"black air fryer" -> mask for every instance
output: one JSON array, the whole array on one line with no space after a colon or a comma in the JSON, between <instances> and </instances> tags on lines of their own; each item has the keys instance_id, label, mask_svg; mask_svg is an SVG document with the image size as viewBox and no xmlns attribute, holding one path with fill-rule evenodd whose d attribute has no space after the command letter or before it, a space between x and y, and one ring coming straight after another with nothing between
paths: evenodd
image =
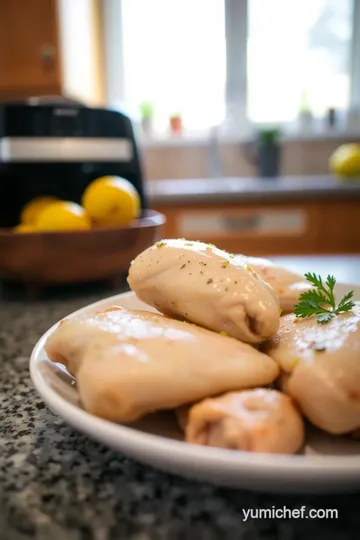
<instances>
[{"instance_id":1,"label":"black air fryer","mask_svg":"<svg viewBox=\"0 0 360 540\"><path fill-rule=\"evenodd\" d=\"M48 195L79 203L85 188L91 181L100 176L113 175L125 178L131 182L140 194L143 211L146 207L143 189L143 181L140 160L130 119L122 113L110 110L89 108L75 104L52 104L42 105L20 104L2 104L0 108L0 227L12 227L18 223L21 210L26 203L35 197Z\"/></svg>"}]
</instances>

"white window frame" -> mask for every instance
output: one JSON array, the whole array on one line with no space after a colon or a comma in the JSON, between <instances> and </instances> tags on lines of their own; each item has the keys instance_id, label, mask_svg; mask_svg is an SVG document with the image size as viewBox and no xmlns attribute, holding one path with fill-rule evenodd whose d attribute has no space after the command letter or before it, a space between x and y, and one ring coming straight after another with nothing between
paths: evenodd
<instances>
[{"instance_id":1,"label":"white window frame","mask_svg":"<svg viewBox=\"0 0 360 540\"><path fill-rule=\"evenodd\" d=\"M351 75L350 107L356 108L360 108L360 0L354 0L353 23L353 34L351 56L351 67L350 69Z\"/></svg>"},{"instance_id":2,"label":"white window frame","mask_svg":"<svg viewBox=\"0 0 360 540\"><path fill-rule=\"evenodd\" d=\"M248 24L248 0L225 0L226 61L227 77L225 98L227 107L234 103L238 103L239 122L245 123L250 128L256 126L248 121L247 114L247 46ZM104 0L102 4L105 66L105 91L107 103L111 106L122 106L124 102L124 63L122 53L122 19L121 0ZM350 61L351 82L350 97L350 108L360 109L360 0L354 0L353 25L353 36ZM175 144L186 144L186 136L183 140L175 139ZM285 127L285 123L278 127Z\"/></svg>"},{"instance_id":3,"label":"white window frame","mask_svg":"<svg viewBox=\"0 0 360 540\"><path fill-rule=\"evenodd\" d=\"M226 62L227 77L226 90L226 104L235 102L241 103L244 109L244 116L246 116L247 90L247 45L248 23L248 15L247 0L225 0L225 22L226 44L226 53L227 57Z\"/></svg>"},{"instance_id":4,"label":"white window frame","mask_svg":"<svg viewBox=\"0 0 360 540\"><path fill-rule=\"evenodd\" d=\"M122 15L121 0L105 0L101 3L102 13L104 44L105 78L105 95L107 103L111 106L118 103L123 103L125 90L124 83L124 64L122 51L123 49L122 23Z\"/></svg>"}]
</instances>

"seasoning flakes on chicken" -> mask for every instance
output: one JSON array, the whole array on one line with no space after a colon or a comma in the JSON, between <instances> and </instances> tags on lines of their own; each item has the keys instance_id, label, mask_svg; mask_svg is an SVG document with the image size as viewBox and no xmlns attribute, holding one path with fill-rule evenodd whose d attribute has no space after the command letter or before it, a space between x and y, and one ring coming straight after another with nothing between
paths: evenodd
<instances>
[{"instance_id":1,"label":"seasoning flakes on chicken","mask_svg":"<svg viewBox=\"0 0 360 540\"><path fill-rule=\"evenodd\" d=\"M223 332L244 342L253 344L260 343L275 334L279 326L280 308L277 296L269 285L251 268L245 257L237 257L207 244L177 239L162 241L144 251L134 260L129 270L128 283L139 299L156 308L163 314L189 321L217 332Z\"/></svg>"}]
</instances>

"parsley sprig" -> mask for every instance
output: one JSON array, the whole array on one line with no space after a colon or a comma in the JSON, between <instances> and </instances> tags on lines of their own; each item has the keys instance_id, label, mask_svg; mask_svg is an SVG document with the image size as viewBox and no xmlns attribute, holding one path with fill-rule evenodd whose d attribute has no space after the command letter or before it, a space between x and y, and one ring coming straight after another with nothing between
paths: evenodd
<instances>
[{"instance_id":1,"label":"parsley sprig","mask_svg":"<svg viewBox=\"0 0 360 540\"><path fill-rule=\"evenodd\" d=\"M317 323L322 324L327 323L338 314L351 311L355 305L352 299L353 295L353 290L346 294L337 305L334 293L334 289L336 282L335 276L328 275L324 284L321 276L314 273L306 273L305 277L314 287L300 295L298 304L294 308L295 315L300 318L307 318L313 315L317 315Z\"/></svg>"}]
</instances>

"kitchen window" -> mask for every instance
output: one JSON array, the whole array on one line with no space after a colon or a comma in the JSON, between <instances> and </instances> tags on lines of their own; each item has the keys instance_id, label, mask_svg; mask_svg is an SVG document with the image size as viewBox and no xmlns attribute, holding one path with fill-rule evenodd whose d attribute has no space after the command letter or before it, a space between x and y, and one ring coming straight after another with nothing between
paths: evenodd
<instances>
[{"instance_id":1,"label":"kitchen window","mask_svg":"<svg viewBox=\"0 0 360 540\"><path fill-rule=\"evenodd\" d=\"M294 120L300 109L309 108L315 115L323 115L328 108L345 109L350 105L351 75L350 68L352 33L352 16L353 2L349 0L304 0L300 2L285 0L249 0L248 37L248 68L247 72L248 88L248 98L247 109L250 120L257 122L285 122Z\"/></svg>"},{"instance_id":2,"label":"kitchen window","mask_svg":"<svg viewBox=\"0 0 360 540\"><path fill-rule=\"evenodd\" d=\"M360 0L303 0L297 3L286 0L106 0L105 5L105 30L107 67L108 99L110 105L125 108L133 117L138 115L142 104L150 103L154 110L155 128L158 132L167 130L169 116L177 112L181 113L187 134L203 131L217 124L225 124L230 132L245 132L255 123L291 124L296 121L300 111L310 110L315 116L324 116L330 107L342 111L360 105L360 68L355 59L360 57Z\"/></svg>"},{"instance_id":3,"label":"kitchen window","mask_svg":"<svg viewBox=\"0 0 360 540\"><path fill-rule=\"evenodd\" d=\"M151 103L154 108L154 115L160 124L166 125L169 115L180 112L188 129L197 129L222 120L224 116L226 71L226 52L224 0L122 0L122 28L124 84L124 102L136 111L142 103Z\"/></svg>"}]
</instances>

